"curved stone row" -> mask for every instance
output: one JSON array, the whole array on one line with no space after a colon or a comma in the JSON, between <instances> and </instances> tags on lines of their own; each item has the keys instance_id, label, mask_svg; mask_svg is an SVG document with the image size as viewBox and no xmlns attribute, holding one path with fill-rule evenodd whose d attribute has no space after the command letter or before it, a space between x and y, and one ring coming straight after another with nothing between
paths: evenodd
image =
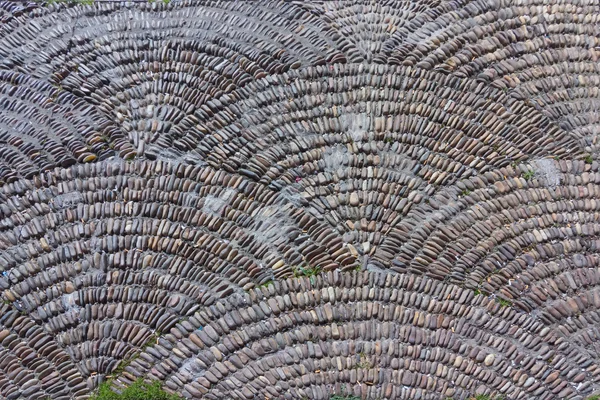
<instances>
[{"instance_id":1,"label":"curved stone row","mask_svg":"<svg viewBox=\"0 0 600 400\"><path fill-rule=\"evenodd\" d=\"M578 145L534 110L483 85L413 68L388 68L381 66L337 65L332 68L301 69L297 73L304 79L294 79L291 73L247 85L243 92L253 93L252 98L240 102L240 120L224 126L217 115L199 130L199 154L213 167L236 171L255 180L276 185L296 184L317 211L350 242L369 253L412 207L443 186L463 178L533 156L578 154Z\"/></svg>"},{"instance_id":2,"label":"curved stone row","mask_svg":"<svg viewBox=\"0 0 600 400\"><path fill-rule=\"evenodd\" d=\"M506 168L458 183L454 189L455 199L449 201L441 195L431 198L428 212L423 206L421 212L432 215L431 223L414 225L423 217L418 214L408 216L403 225L405 243L400 244L401 237L392 233L385 238L389 240L378 248L383 251L400 246L399 256L392 264L392 269L401 272L420 273L455 282L497 299L504 304L522 309L549 328L557 330L590 359L597 356L599 338L595 327L598 322L597 308L600 304L598 253L598 224L597 197L599 193L597 163L587 164L583 162L556 161L546 159L533 161L518 168Z\"/></svg>"},{"instance_id":3,"label":"curved stone row","mask_svg":"<svg viewBox=\"0 0 600 400\"><path fill-rule=\"evenodd\" d=\"M391 58L387 62L399 62L408 65L419 65L425 68L437 68L464 76L480 74L479 78L491 80L538 65L557 64L567 61L582 62L596 60L597 32L596 20L599 4L595 1L545 3L541 1L509 1L499 0L490 2L476 1L454 1L455 8L442 12L433 19L427 14L417 18L412 24L420 28L403 38L400 30L395 40L388 43L388 51Z\"/></svg>"},{"instance_id":4,"label":"curved stone row","mask_svg":"<svg viewBox=\"0 0 600 400\"><path fill-rule=\"evenodd\" d=\"M86 164L43 174L31 181L22 181L5 185L1 190L2 233L0 286L4 289L3 298L49 332L78 365L79 370L85 377L109 373L116 368L121 360L129 358L160 332L168 331L178 320L215 301L267 281L296 274L308 268L353 270L359 266L356 257L330 229L305 210L297 207L304 201L297 193L275 191L243 178L207 168L164 163L135 161Z\"/></svg>"},{"instance_id":5,"label":"curved stone row","mask_svg":"<svg viewBox=\"0 0 600 400\"><path fill-rule=\"evenodd\" d=\"M31 75L36 86L39 79L52 87L55 93L68 92L92 105L102 115L93 117L93 129L89 129L86 145L93 151L84 160L116 153L122 156L174 157L191 162L207 159L215 144L221 147L213 157L231 157L256 140L256 135L265 136L277 128L297 130L298 123L310 122L302 128L319 133L335 133L346 123L335 118L352 119L352 114L374 114L368 121L376 132L430 131L423 140L437 138L440 130L455 136L453 129L464 130L471 139L457 149L469 153L475 145L476 156L494 164L515 156L512 146L486 138L482 124L497 136L536 153L544 149L553 153L572 153L578 146L555 127L546 127L547 122L531 108L504 98L502 94L468 80L458 81L447 79L438 73L423 74L418 70L354 64L344 67L345 58L302 55L287 54L302 43L304 49L335 48L331 32L323 34L323 19L333 23L338 17L286 3L277 6L269 3L256 7L241 3L221 2L209 3L204 7L193 7L192 3L181 2L171 6L153 4L137 6L135 13L122 3L99 3L91 7L59 8L60 13L41 8L32 22L23 15L10 22L10 32L22 32L17 39L10 35L4 38L4 67ZM272 31L269 24L284 25L292 33L287 39ZM253 132L244 128L242 119L251 120L257 118ZM474 106L481 114L471 114L456 103ZM254 26L241 25L247 19L267 24ZM215 37L214 32L227 32L232 38ZM486 141L482 150L476 143L476 138ZM165 7L169 10L169 19L162 18ZM398 108L387 103L403 101ZM401 80L390 75L407 76ZM559 142L552 145L549 136ZM497 109L505 102L507 109ZM146 39L151 31L154 40ZM359 6L347 8L357 12ZM520 122L511 120L522 115ZM482 166L484 161L471 162ZM530 120L537 126L529 128ZM437 108L441 114L432 113Z\"/></svg>"},{"instance_id":6,"label":"curved stone row","mask_svg":"<svg viewBox=\"0 0 600 400\"><path fill-rule=\"evenodd\" d=\"M524 99L540 110L551 119L557 122L559 126L581 142L581 147L595 159L597 159L598 149L598 136L600 132L598 114L600 107L599 93L600 81L600 68L597 61L571 63L547 66L537 70L523 72L526 76L519 75L517 78L521 83L515 88L513 96Z\"/></svg>"},{"instance_id":7,"label":"curved stone row","mask_svg":"<svg viewBox=\"0 0 600 400\"><path fill-rule=\"evenodd\" d=\"M510 398L574 398L590 392L597 384L597 356L587 357L564 335L545 326L543 322L468 289L413 275L393 275L370 272L349 274L335 271L320 276L283 280L215 304L181 321L145 350L127 367L115 385L128 384L137 377L144 376L165 381L166 387L187 397L217 399L226 396L235 399L251 399L260 394L275 398L299 398L328 399L335 393L353 394L364 398L437 399L441 396L464 399L470 394L504 395Z\"/></svg>"},{"instance_id":8,"label":"curved stone row","mask_svg":"<svg viewBox=\"0 0 600 400\"><path fill-rule=\"evenodd\" d=\"M184 0L162 3L97 1L93 5L0 3L0 397L10 399L85 399L107 378L119 390L139 377L160 381L169 392L205 399L306 398L328 400L336 394L372 399L468 399L478 394L516 399L584 399L600 390L598 365L600 288L598 225L598 42L598 1L415 1L245 2Z\"/></svg>"},{"instance_id":9,"label":"curved stone row","mask_svg":"<svg viewBox=\"0 0 600 400\"><path fill-rule=\"evenodd\" d=\"M451 10L452 2L424 1L386 1L374 3L367 1L334 1L323 2L303 2L301 7L318 16L324 22L322 31L334 39L336 47L342 50L350 62L359 63L365 62L369 63L376 62L386 64L385 55L396 32L413 31L417 25L413 23L414 20L431 18L443 10L447 12Z\"/></svg>"},{"instance_id":10,"label":"curved stone row","mask_svg":"<svg viewBox=\"0 0 600 400\"><path fill-rule=\"evenodd\" d=\"M216 167L249 169L261 178L275 162L291 161L296 164L291 141L298 141L300 163L308 157L302 153L327 145L352 144L359 146L364 143L384 147L417 161L418 149L425 148L442 159L430 166L460 176L521 160L530 155L566 156L578 153L577 143L536 111L496 90L468 79L461 79L416 68L375 65L369 66L350 64L306 68L252 82L236 92L241 99L223 107L223 111L204 116L196 129L199 140L195 146L206 161ZM425 167L421 174L430 179L433 172ZM369 148L359 147L357 152L369 154ZM432 161L425 158L421 162L429 167ZM445 174L436 183L445 183ZM399 147L384 146L397 142ZM259 153L262 159L251 159ZM273 179L274 170L267 178ZM289 166L301 168L302 164Z\"/></svg>"},{"instance_id":11,"label":"curved stone row","mask_svg":"<svg viewBox=\"0 0 600 400\"><path fill-rule=\"evenodd\" d=\"M559 271L568 275L573 268L596 268L598 208L598 196L600 192L597 163L587 164L582 161L557 161L549 159L541 159L517 166L511 166L458 182L455 186L441 191L403 220L395 232L391 232L380 247L382 259L387 259L395 250L398 255L390 268L399 272L421 273L498 295L531 311L540 306L537 300L528 298L534 282L551 278ZM557 270L550 266L558 263L565 266ZM423 223L424 216L430 216L427 223ZM556 273L547 273L546 268L551 268ZM594 278L585 286L595 284Z\"/></svg>"},{"instance_id":12,"label":"curved stone row","mask_svg":"<svg viewBox=\"0 0 600 400\"><path fill-rule=\"evenodd\" d=\"M565 2L521 1L487 1L477 0L451 2L455 7L448 10L442 5L427 13L416 16L411 25L412 30L398 30L385 43L379 62L418 66L422 68L439 70L461 77L472 77L504 90L510 90L512 95L543 111L574 137L582 141L582 149L597 154L599 96L597 87L599 78L598 65L600 34L598 19L600 5L597 1Z\"/></svg>"},{"instance_id":13,"label":"curved stone row","mask_svg":"<svg viewBox=\"0 0 600 400\"><path fill-rule=\"evenodd\" d=\"M57 166L67 167L78 162L85 163L92 162L99 158L104 158L115 153L108 148L118 146L117 136L108 144L105 140L101 143L93 136L102 130L97 122L99 114L86 102L65 91L21 73L0 70L0 94L1 98L0 127L2 131L0 135L0 181L5 182L12 182L21 177L30 178L41 171L48 170Z\"/></svg>"},{"instance_id":14,"label":"curved stone row","mask_svg":"<svg viewBox=\"0 0 600 400\"><path fill-rule=\"evenodd\" d=\"M278 188L292 186L303 194L315 211L341 234L346 234L345 241L369 253L381 242L381 238L415 204L435 191L437 187L471 175L533 156L563 156L579 154L578 145L535 110L480 84L411 68L365 67L353 64L345 66L305 68L248 84L236 92L240 101L223 102L209 113L198 110L198 124L172 143L187 157L197 157L214 168L239 173L249 178Z\"/></svg>"},{"instance_id":15,"label":"curved stone row","mask_svg":"<svg viewBox=\"0 0 600 400\"><path fill-rule=\"evenodd\" d=\"M598 79L594 67L598 37L594 18L599 6L594 2L549 5L475 1L398 3L373 5L368 2L329 2L321 4L262 3L258 6L222 1L208 2L202 8L188 1L169 5L155 4L98 3L90 7L54 7L34 9L33 20L19 8L6 24L3 51L5 68L23 71L87 98L104 111L111 121L120 121L119 128L131 141L130 152L144 153L146 146L157 141L161 133L185 131L195 123L190 110L249 82L300 67L369 61L381 64L396 63L449 72L461 77L476 77L501 88L519 87L519 98L525 98L521 85L533 82L546 93L553 93L552 87L565 88L563 80L551 73L546 83L538 81L551 68L557 68L562 75L578 82ZM590 90L584 95L593 110L583 110L579 118L590 123L571 121L563 126L584 124L583 130L593 129L597 92ZM572 109L570 113L561 112L558 121L580 112ZM157 99L166 91L174 94L166 101ZM290 35L280 34L271 27L278 26ZM175 143L162 139L164 148ZM149 32L154 36L152 42L145 39ZM577 107L563 101L563 107ZM162 18L166 9L170 18Z\"/></svg>"},{"instance_id":16,"label":"curved stone row","mask_svg":"<svg viewBox=\"0 0 600 400\"><path fill-rule=\"evenodd\" d=\"M244 86L247 82L302 66L345 61L338 50L329 51L328 41L311 26L320 22L315 16L290 3L252 5L248 3L207 2L198 8L192 0L167 6L159 2L153 4L97 3L88 7L59 5L35 9L32 15L21 13L8 21L0 38L2 62L0 68L27 73L37 86L39 81L51 86L55 95L64 91L84 100L102 115L94 121L101 127L90 131L86 145L94 147L94 154L115 150L122 157L127 158L148 153L152 158L179 155L178 149L188 144L189 138L182 141L172 139L198 124L199 115L209 113L236 98L235 89ZM47 102L48 96L38 95ZM127 143L120 142L123 137L128 139ZM288 36L279 32L293 32Z\"/></svg>"},{"instance_id":17,"label":"curved stone row","mask_svg":"<svg viewBox=\"0 0 600 400\"><path fill-rule=\"evenodd\" d=\"M207 186L232 186L244 180L206 168L135 161L86 165L57 170L34 179L31 183L19 182L3 186L4 203L0 208L4 216L4 234L3 263L6 267L2 285L8 289L3 296L19 310L29 312L32 319L51 330L85 376L109 372L117 366L119 358L130 356L156 337L157 333L167 331L196 311L201 304L210 305L214 301L204 302L200 298L188 299L189 292L175 294L157 291L154 285L153 271L143 272L152 257L137 257L134 251L119 255L119 240L111 241L102 235L134 232L135 220L110 219L111 212L127 214L121 207L132 201L143 201L145 193L158 201L170 201L178 205L190 204L189 195L206 196L196 205L204 214L225 216L224 204L230 201L232 194L219 195L227 190L201 190ZM583 346L594 342L589 326L568 322L567 317L582 314L588 324L594 320L593 310L579 304L595 304L594 281L588 281L586 290L566 301L551 301L534 311L545 324L557 323L562 332L575 332L573 341ZM598 166L581 163L553 162L545 159L536 163L550 171L539 170L533 177L508 180L524 187L550 189L560 193L560 184L568 183L586 185L581 194L596 192L588 189ZM474 191L461 194L471 205L477 197L486 194L484 181L478 177L458 183L456 187ZM494 184L495 192L486 191L488 196L511 189L503 181L493 182L502 174L518 177L530 170L508 171L512 168L482 175ZM69 244L69 233L85 237L88 228L99 227L88 234L92 254L80 262L81 252L76 244ZM18 264L37 254L52 253L54 247L59 253L45 259L61 263L42 272L45 262ZM515 283L514 287L522 287L531 283L514 273L514 277L527 283ZM90 202L105 201L91 208L84 206ZM80 218L87 223L75 228L75 221ZM177 214L162 212L170 220ZM76 188L87 195L74 195ZM567 282L573 279L566 276L560 280ZM227 296L233 293L229 290L219 296ZM324 393L315 388L314 396ZM437 206L432 197L428 205ZM481 288L487 296L488 285ZM164 222L159 229L167 232ZM574 257L574 262L581 264L580 258ZM141 274L135 272L141 263ZM261 186L248 181L248 186ZM176 286L167 286L171 293ZM531 290L538 297L540 290ZM124 314L126 321L118 321ZM269 204L263 196L260 201ZM171 317L164 317L174 311Z\"/></svg>"},{"instance_id":18,"label":"curved stone row","mask_svg":"<svg viewBox=\"0 0 600 400\"><path fill-rule=\"evenodd\" d=\"M413 206L434 193L437 186L533 156L565 156L578 154L577 144L535 110L481 84L412 68L365 67L355 64L346 66L306 68L248 84L236 92L239 100L212 110L202 108L198 112L197 124L178 140L188 141L179 154L194 162L205 161L214 168L234 172L284 191L298 192L309 202L312 215L324 220L357 250L354 255L372 255L385 236ZM114 151L106 148L106 142L99 142L101 158L109 157ZM129 157L126 143L120 141L121 156ZM96 156L91 154L82 161L93 161ZM155 150L162 154L164 149L159 146Z\"/></svg>"},{"instance_id":19,"label":"curved stone row","mask_svg":"<svg viewBox=\"0 0 600 400\"><path fill-rule=\"evenodd\" d=\"M64 400L86 397L92 386L78 370L68 354L57 344L52 335L28 317L20 312L11 305L3 304L0 309L0 397L7 399L32 399L48 398Z\"/></svg>"}]
</instances>

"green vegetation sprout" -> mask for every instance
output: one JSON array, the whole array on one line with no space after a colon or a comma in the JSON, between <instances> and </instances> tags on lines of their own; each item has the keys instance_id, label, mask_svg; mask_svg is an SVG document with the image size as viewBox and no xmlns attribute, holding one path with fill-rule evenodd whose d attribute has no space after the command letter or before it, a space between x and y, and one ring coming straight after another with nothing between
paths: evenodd
<instances>
[{"instance_id":1,"label":"green vegetation sprout","mask_svg":"<svg viewBox=\"0 0 600 400\"><path fill-rule=\"evenodd\" d=\"M268 287L270 285L274 284L274 281L271 279L267 280L267 281L263 283L258 285L259 288Z\"/></svg>"},{"instance_id":2,"label":"green vegetation sprout","mask_svg":"<svg viewBox=\"0 0 600 400\"><path fill-rule=\"evenodd\" d=\"M156 381L152 383L145 383L141 378L125 389L120 394L113 391L108 382L101 384L96 395L92 396L91 400L181 400L179 396L169 394L161 388L160 382Z\"/></svg>"},{"instance_id":3,"label":"green vegetation sprout","mask_svg":"<svg viewBox=\"0 0 600 400\"><path fill-rule=\"evenodd\" d=\"M488 395L480 394L478 395L473 396L475 397L470 397L469 400L504 400L504 396L500 396L492 397Z\"/></svg>"},{"instance_id":4,"label":"green vegetation sprout","mask_svg":"<svg viewBox=\"0 0 600 400\"><path fill-rule=\"evenodd\" d=\"M498 303L503 307L508 307L512 306L512 302L508 300L500 298L497 298Z\"/></svg>"},{"instance_id":5,"label":"green vegetation sprout","mask_svg":"<svg viewBox=\"0 0 600 400\"><path fill-rule=\"evenodd\" d=\"M322 271L321 267L318 265L314 267L300 267L302 266L292 267L292 268L294 275L294 277L300 277L304 276L309 277L315 276L321 273Z\"/></svg>"},{"instance_id":6,"label":"green vegetation sprout","mask_svg":"<svg viewBox=\"0 0 600 400\"><path fill-rule=\"evenodd\" d=\"M529 170L523 174L523 178L526 180L530 180L534 177L535 173L533 170Z\"/></svg>"}]
</instances>

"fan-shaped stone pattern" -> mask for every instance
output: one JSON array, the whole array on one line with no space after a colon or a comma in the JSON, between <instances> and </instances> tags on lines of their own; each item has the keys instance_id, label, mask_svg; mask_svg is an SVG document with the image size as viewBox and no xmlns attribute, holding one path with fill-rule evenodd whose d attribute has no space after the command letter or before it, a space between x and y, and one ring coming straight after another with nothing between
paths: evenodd
<instances>
[{"instance_id":1,"label":"fan-shaped stone pattern","mask_svg":"<svg viewBox=\"0 0 600 400\"><path fill-rule=\"evenodd\" d=\"M514 87L512 96L523 99L554 121L563 129L575 138L579 139L582 149L591 154L595 160L598 156L600 125L598 117L600 108L599 92L600 82L600 67L598 62L594 61L583 62L550 65L523 71L506 84Z\"/></svg>"},{"instance_id":2,"label":"fan-shaped stone pattern","mask_svg":"<svg viewBox=\"0 0 600 400\"><path fill-rule=\"evenodd\" d=\"M590 392L598 384L592 374L597 362L580 354L576 348L541 322L466 289L422 277L373 273L331 273L316 277L284 280L216 304L178 324L128 366L116 385L129 383L140 376L163 380L169 389L194 398L218 399L226 396L236 399L250 399L257 395L278 398L294 398L329 399L332 393L346 392L366 398L435 399L445 396L464 400L470 392L505 396L512 398L540 398L573 397Z\"/></svg>"},{"instance_id":3,"label":"fan-shaped stone pattern","mask_svg":"<svg viewBox=\"0 0 600 400\"><path fill-rule=\"evenodd\" d=\"M32 399L47 398L66 400L75 397L84 398L89 392L89 388L85 379L77 369L65 351L59 347L52 335L46 331L27 316L22 315L19 311L12 306L4 304L0 309L0 396L5 399Z\"/></svg>"},{"instance_id":4,"label":"fan-shaped stone pattern","mask_svg":"<svg viewBox=\"0 0 600 400\"><path fill-rule=\"evenodd\" d=\"M600 35L597 19L600 11L600 5L594 1L526 4L500 0L492 2L486 1L456 2L456 7L449 10L437 7L435 15L431 12L416 17L412 24L419 27L412 31L399 30L387 41L387 62L418 66L448 72L457 76L476 78L504 90L511 89L516 97L530 101L532 105L541 109L575 137L582 140L582 148L595 153L598 133L598 66Z\"/></svg>"},{"instance_id":5,"label":"fan-shaped stone pattern","mask_svg":"<svg viewBox=\"0 0 600 400\"><path fill-rule=\"evenodd\" d=\"M161 3L129 4L122 2L97 2L90 6L71 6L62 4L35 9L35 13L21 16L12 21L5 29L4 65L11 67L20 67L38 78L46 77L70 68L75 61L89 61L101 68L93 72L100 73L104 70L118 69L120 64L127 66L145 59L135 60L130 52L135 49L133 40L143 41L150 35L162 44L163 51L168 52L168 44L203 43L208 44L214 41L215 56L225 56L227 51L233 51L238 59L244 58L253 65L258 76L299 66L298 62L319 63L320 50L310 48L310 43L317 40L314 32L306 32L296 37L286 38L280 32L292 32L301 27L293 16L311 18L306 12L291 4L283 4L277 7L276 3L264 2L253 5L220 1L208 1L200 7L194 1L182 1L167 5ZM152 54L152 44L148 43L137 49L141 56ZM26 32L21 39L9 37L10 34L20 30ZM112 49L106 41L111 39L118 41ZM278 24L285 28L279 31L274 29ZM52 61L51 65L44 66L45 61ZM100 54L107 60L99 60ZM129 29L122 24L129 23ZM85 57L90 49L92 54Z\"/></svg>"},{"instance_id":6,"label":"fan-shaped stone pattern","mask_svg":"<svg viewBox=\"0 0 600 400\"><path fill-rule=\"evenodd\" d=\"M210 115L230 98L236 99L236 89L255 79L302 66L344 61L340 52L332 48L331 39L322 36L314 25L321 23L315 16L292 4L212 2L203 3L203 7L188 1L167 6L159 4L138 5L133 11L124 3L98 3L91 7L57 8L56 13L45 9L37 10L36 18L18 18L11 22L3 43L4 67L27 72L37 78L46 80L84 99L104 114L105 124L111 127L105 135L129 138L129 145L119 149L122 157L147 154L151 157L177 156L177 149L186 148L193 137L181 138L182 134L197 124L201 115ZM24 32L20 37L12 38L13 32Z\"/></svg>"},{"instance_id":7,"label":"fan-shaped stone pattern","mask_svg":"<svg viewBox=\"0 0 600 400\"><path fill-rule=\"evenodd\" d=\"M599 6L594 0L580 3L543 4L539 2L530 6L502 0L489 2L479 1L455 2L455 8L447 10L431 20L429 13L417 18L413 23L421 28L397 41L398 46L390 51L390 61L453 72L459 76L478 76L489 81L524 71L532 67L572 62L596 61L598 33L596 21ZM399 31L396 35L403 36Z\"/></svg>"},{"instance_id":8,"label":"fan-shaped stone pattern","mask_svg":"<svg viewBox=\"0 0 600 400\"><path fill-rule=\"evenodd\" d=\"M352 0L348 1L331 1L319 3L303 2L296 2L305 9L318 16L325 24L324 33L334 38L337 48L341 49L350 62L356 63L377 61L382 50L386 48L386 43L395 32L410 29L412 20L429 11L434 4L424 1L405 2L387 1L375 3L363 0Z\"/></svg>"},{"instance_id":9,"label":"fan-shaped stone pattern","mask_svg":"<svg viewBox=\"0 0 600 400\"><path fill-rule=\"evenodd\" d=\"M118 162L97 163L56 170L27 181L4 185L2 189L2 238L0 258L3 273L0 279L4 299L29 315L34 322L55 335L55 339L71 357L85 377L108 373L116 368L120 360L130 357L160 332L168 331L178 320L215 301L274 278L289 276L298 268L319 266L324 270L340 268L353 270L356 266L356 258L329 228L290 201L303 201L289 194L285 197L262 185L243 178L207 168L137 161L132 163Z\"/></svg>"},{"instance_id":10,"label":"fan-shaped stone pattern","mask_svg":"<svg viewBox=\"0 0 600 400\"><path fill-rule=\"evenodd\" d=\"M0 309L0 396L8 398L84 398L125 360L140 355L113 382L118 387L140 377L161 380L169 390L194 398L266 397L328 399L332 393L351 392L364 398L465 398L480 393L526 399L582 398L598 390L598 232L596 163L573 161L597 150L597 2L552 5L478 1L391 2L379 4L357 0L316 4L281 2L180 1L166 4L98 2L92 6L66 5L39 6L0 1L0 282L4 304ZM287 278L320 269L326 274L297 279ZM352 273L362 268L381 272Z\"/></svg>"},{"instance_id":11,"label":"fan-shaped stone pattern","mask_svg":"<svg viewBox=\"0 0 600 400\"><path fill-rule=\"evenodd\" d=\"M561 336L568 339L584 356L591 359L596 358L600 347L600 339L597 332L598 316L597 310L600 305L598 254L577 253L549 261L537 262L516 277L511 286L515 286L524 293L518 306L531 310L531 315L538 319L548 327L555 330ZM583 383L583 376L578 377Z\"/></svg>"},{"instance_id":12,"label":"fan-shaped stone pattern","mask_svg":"<svg viewBox=\"0 0 600 400\"><path fill-rule=\"evenodd\" d=\"M30 11L36 8L37 6L36 4L26 3L20 3L14 2L4 1L0 3L0 23L2 23L0 26L0 31L3 37L6 33L3 32L9 32L6 28L8 22L19 16L24 12Z\"/></svg>"},{"instance_id":13,"label":"fan-shaped stone pattern","mask_svg":"<svg viewBox=\"0 0 600 400\"><path fill-rule=\"evenodd\" d=\"M208 298L194 297L195 302L210 304L212 296L222 297L231 293L232 288L247 288L279 274L291 275L291 266L305 265L319 265L326 270L336 268L341 264L354 268L352 256L332 235L331 231L304 210L296 208L292 201L303 202L302 198L289 194L284 195L238 176L211 169L158 162L136 162L131 163L109 162L58 170L35 179L4 186L4 201L1 205L4 219L4 270L9 272L3 285L13 297L22 297L44 281L27 284L27 277L64 262L87 262L101 282L110 268L121 269L123 273L139 269L161 269L173 276L186 272L179 278L195 281L205 290L210 288ZM86 267L79 265L80 271L68 272L67 277L85 271ZM105 278L119 280L116 276Z\"/></svg>"},{"instance_id":14,"label":"fan-shaped stone pattern","mask_svg":"<svg viewBox=\"0 0 600 400\"><path fill-rule=\"evenodd\" d=\"M600 188L598 184L598 165L575 161L560 161L541 159L513 168L512 166L459 182L453 187L439 193L408 216L397 229L398 234L391 233L380 247L383 257L389 257L389 249L400 248L391 268L400 272L424 273L440 279L444 279L499 296L531 312L540 306L538 289L536 282L549 279L548 268L557 273L563 271L567 280L572 281L571 273L582 273L571 269L588 268L584 261L566 261L585 259L593 266L597 251L596 242L598 218L597 205ZM556 263L565 267L557 270Z\"/></svg>"},{"instance_id":15,"label":"fan-shaped stone pattern","mask_svg":"<svg viewBox=\"0 0 600 400\"><path fill-rule=\"evenodd\" d=\"M111 143L106 139L100 139L102 128L98 113L93 107L60 88L35 79L21 73L0 70L0 94L1 98L0 123L0 179L5 182L11 182L21 177L29 178L40 172L59 166L67 167L77 162L84 163L108 156L114 152L108 148L119 144L116 136Z\"/></svg>"},{"instance_id":16,"label":"fan-shaped stone pattern","mask_svg":"<svg viewBox=\"0 0 600 400\"><path fill-rule=\"evenodd\" d=\"M296 168L319 157L318 147L367 142L371 145L386 146L406 157L417 158L425 165L419 173L439 184L452 172L462 176L533 156L578 154L578 144L538 112L486 85L414 68L351 64L328 67L309 67L249 83L238 92L241 100L222 107L223 111L215 112L202 118L193 136L201 139L188 150L196 150L208 163L216 168L249 170L257 181L267 174L266 183L282 174L272 164L278 161L285 169ZM434 174L430 160L436 154L441 168L445 164L446 174ZM422 147L432 152L420 160L424 153L417 154ZM232 121L224 124L233 114L238 116ZM289 160L295 163L289 166L282 165ZM310 150L313 154L302 155Z\"/></svg>"},{"instance_id":17,"label":"fan-shaped stone pattern","mask_svg":"<svg viewBox=\"0 0 600 400\"><path fill-rule=\"evenodd\" d=\"M230 106L198 126L198 137L204 136L195 146L204 160L213 167L238 172L250 178L279 188L293 186L310 202L310 208L329 223L362 253L372 253L385 235L396 225L412 206L435 192L437 186L537 155L578 153L578 145L535 110L484 85L413 68L373 66L352 65L308 68L250 83L239 92L246 99ZM234 106L241 118L225 126L221 124Z\"/></svg>"},{"instance_id":18,"label":"fan-shaped stone pattern","mask_svg":"<svg viewBox=\"0 0 600 400\"><path fill-rule=\"evenodd\" d=\"M231 103L237 105L252 93L246 84L269 74L279 74L298 67L343 62L334 56L303 56L288 49L296 49L289 41L314 49L327 47L328 36L316 31L324 29L316 11L308 12L291 4L276 6L272 4L257 7L229 2L217 2L206 7L193 7L184 2L169 8L169 18L165 19L160 12L163 6L152 5L140 6L133 18L124 5L100 4L93 7L76 7L68 11L76 16L76 26L60 13L41 12L41 17L28 24L14 22L13 30L25 30L23 37L31 39L17 46L12 39L6 43L6 65L11 68L28 69L34 76L45 79L85 99L105 114L105 133L94 135L94 141L103 142L107 138L128 136L129 146L119 142L119 154L124 157L146 154L153 158L161 156L177 157L183 155L187 161L197 160L193 153L204 153L202 143L207 128L219 128L238 119L242 115ZM249 19L283 25L292 33L288 40L264 26L265 33L251 32L250 28L240 23ZM354 77L343 78L345 82L335 92L356 91L356 80L363 86L385 87L385 77L375 78L374 82ZM307 72L311 80L330 75L322 69ZM361 75L364 71L360 67L344 70L342 74ZM229 40L214 36L215 31L235 35ZM381 102L393 97L393 93L378 96ZM145 41L150 26L155 40ZM264 44L268 43L269 56L262 55ZM134 19L132 29L127 28L130 18ZM203 121L210 121L213 126L205 127ZM415 8L421 10L428 8L421 4ZM276 15L272 9L277 9L281 15ZM344 14L343 2L339 13ZM573 146L564 144L558 148Z\"/></svg>"}]
</instances>

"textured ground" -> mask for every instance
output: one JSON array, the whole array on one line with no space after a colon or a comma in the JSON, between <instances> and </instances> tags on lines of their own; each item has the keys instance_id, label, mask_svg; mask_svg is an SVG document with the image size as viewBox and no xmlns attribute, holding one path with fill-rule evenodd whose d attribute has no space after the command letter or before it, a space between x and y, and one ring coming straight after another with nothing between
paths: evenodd
<instances>
[{"instance_id":1,"label":"textured ground","mask_svg":"<svg viewBox=\"0 0 600 400\"><path fill-rule=\"evenodd\" d=\"M165 389L192 399L329 399L336 393L369 399L466 399L479 393L509 399L584 399L600 391L600 147L600 2L587 0L262 2L172 1L168 4L97 2L93 6L40 5L0 1L0 290L0 397L8 399L85 399L107 378L116 389L140 377L163 382Z\"/></svg>"}]
</instances>

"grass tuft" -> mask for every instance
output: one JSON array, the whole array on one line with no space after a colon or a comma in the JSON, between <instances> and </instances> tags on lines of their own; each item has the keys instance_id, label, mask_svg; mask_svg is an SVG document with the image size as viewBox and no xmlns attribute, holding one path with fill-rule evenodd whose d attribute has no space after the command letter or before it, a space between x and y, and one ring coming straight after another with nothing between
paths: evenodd
<instances>
[{"instance_id":1,"label":"grass tuft","mask_svg":"<svg viewBox=\"0 0 600 400\"><path fill-rule=\"evenodd\" d=\"M169 394L162 389L159 381L155 381L152 383L145 383L141 378L125 389L120 394L113 391L108 382L101 384L98 390L98 393L92 396L90 400L180 400L181 397Z\"/></svg>"},{"instance_id":2,"label":"grass tuft","mask_svg":"<svg viewBox=\"0 0 600 400\"><path fill-rule=\"evenodd\" d=\"M330 400L361 400L361 398L357 396L351 395L332 395L334 396L330 397Z\"/></svg>"},{"instance_id":3,"label":"grass tuft","mask_svg":"<svg viewBox=\"0 0 600 400\"><path fill-rule=\"evenodd\" d=\"M523 178L528 181L532 179L534 177L535 173L533 170L529 170L523 174Z\"/></svg>"},{"instance_id":4,"label":"grass tuft","mask_svg":"<svg viewBox=\"0 0 600 400\"><path fill-rule=\"evenodd\" d=\"M274 284L274 281L271 279L267 280L267 281L263 283L258 285L257 287L259 288L268 287L270 285Z\"/></svg>"},{"instance_id":5,"label":"grass tuft","mask_svg":"<svg viewBox=\"0 0 600 400\"><path fill-rule=\"evenodd\" d=\"M476 395L471 397L470 396L468 400L504 400L504 396L500 396L492 397L488 395L480 394L478 395Z\"/></svg>"},{"instance_id":6,"label":"grass tuft","mask_svg":"<svg viewBox=\"0 0 600 400\"><path fill-rule=\"evenodd\" d=\"M304 267L298 266L294 267L293 265L292 269L294 274L294 277L301 277L303 276L308 277L312 277L317 275L321 273L322 272L322 268L318 265L314 267Z\"/></svg>"},{"instance_id":7,"label":"grass tuft","mask_svg":"<svg viewBox=\"0 0 600 400\"><path fill-rule=\"evenodd\" d=\"M497 302L499 303L501 307L510 307L512 306L512 302L508 300L500 298L496 298Z\"/></svg>"}]
</instances>

